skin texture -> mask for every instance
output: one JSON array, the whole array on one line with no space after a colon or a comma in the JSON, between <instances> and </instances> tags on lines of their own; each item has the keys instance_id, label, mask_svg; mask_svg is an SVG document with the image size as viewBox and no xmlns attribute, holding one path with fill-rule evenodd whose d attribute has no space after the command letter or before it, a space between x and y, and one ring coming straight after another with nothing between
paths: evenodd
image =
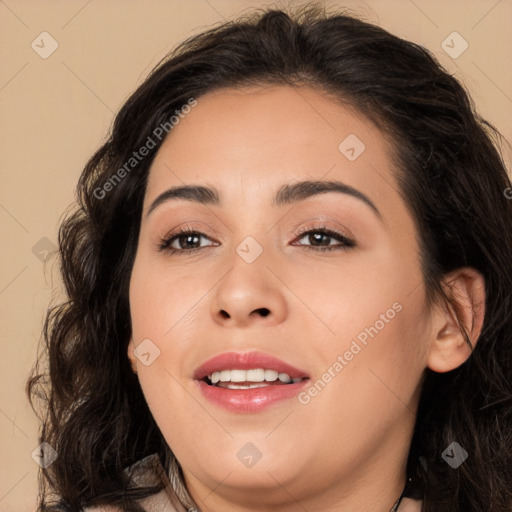
<instances>
[{"instance_id":1,"label":"skin texture","mask_svg":"<svg viewBox=\"0 0 512 512\"><path fill-rule=\"evenodd\" d=\"M402 491L405 481L405 466L425 367L442 372L458 367L470 355L452 310L445 307L427 308L414 220L399 194L390 155L390 142L371 121L310 87L269 86L212 92L198 98L198 104L170 133L152 163L144 203L139 242L130 285L130 303L133 333L128 352L148 403L164 437L183 467L187 489L204 512L235 511L364 510L370 512L388 512ZM306 406L293 398L256 414L235 414L204 400L192 375L201 362L225 351L263 350L307 372L315 383L363 331L373 325L397 302L403 307ZM461 306L456 312L475 344L483 321L484 282L477 272L466 267L448 276ZM303 180L337 179L365 194L379 209L381 218L364 202L350 195L331 192L317 195L293 205L271 206L271 199L280 185ZM203 205L182 199L166 201L146 216L152 201L170 186L197 184L217 187L221 196L221 206ZM356 246L347 250L319 251L312 236L298 234L299 228L324 226L355 240ZM187 226L202 233L200 250L187 254L186 238L172 244L184 252L175 254L157 251L158 243L177 228ZM147 337L162 351L152 365L144 366L132 352ZM350 134L356 134L366 147L357 159L351 162L337 147ZM264 250L250 265L236 253L237 246L250 235ZM263 456L251 469L242 464L236 454L247 443L253 443ZM340 241L328 237L326 244L337 245ZM266 317L258 308L268 308Z\"/></svg>"}]
</instances>

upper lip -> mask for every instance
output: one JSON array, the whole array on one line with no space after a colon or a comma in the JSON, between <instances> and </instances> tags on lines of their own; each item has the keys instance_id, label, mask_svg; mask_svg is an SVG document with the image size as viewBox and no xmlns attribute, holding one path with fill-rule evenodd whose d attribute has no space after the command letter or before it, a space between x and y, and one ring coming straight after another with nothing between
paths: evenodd
<instances>
[{"instance_id":1,"label":"upper lip","mask_svg":"<svg viewBox=\"0 0 512 512\"><path fill-rule=\"evenodd\" d=\"M260 368L274 370L280 373L287 373L292 379L309 377L307 373L267 353L254 351L250 352L226 352L211 358L203 362L194 372L194 379L201 380L210 375L214 372L231 369L240 369L244 370Z\"/></svg>"}]
</instances>

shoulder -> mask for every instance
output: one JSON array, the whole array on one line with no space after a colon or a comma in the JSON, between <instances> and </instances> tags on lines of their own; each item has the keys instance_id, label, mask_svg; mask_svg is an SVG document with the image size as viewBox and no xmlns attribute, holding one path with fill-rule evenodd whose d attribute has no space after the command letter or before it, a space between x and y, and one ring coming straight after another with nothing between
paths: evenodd
<instances>
[{"instance_id":1,"label":"shoulder","mask_svg":"<svg viewBox=\"0 0 512 512\"><path fill-rule=\"evenodd\" d=\"M148 512L181 512L186 510L179 504L175 501L174 494L170 495L169 489L164 489L158 493L142 500L139 504ZM119 506L106 505L100 505L102 506L85 507L82 512L124 512Z\"/></svg>"},{"instance_id":2,"label":"shoulder","mask_svg":"<svg viewBox=\"0 0 512 512\"><path fill-rule=\"evenodd\" d=\"M122 512L122 511L119 507L107 505L101 505L103 506L99 506L87 507L83 509L83 512Z\"/></svg>"},{"instance_id":3,"label":"shoulder","mask_svg":"<svg viewBox=\"0 0 512 512\"><path fill-rule=\"evenodd\" d=\"M83 512L122 512L122 510L118 507L114 507L110 505L102 505L98 507L90 507L84 508Z\"/></svg>"},{"instance_id":4,"label":"shoulder","mask_svg":"<svg viewBox=\"0 0 512 512\"><path fill-rule=\"evenodd\" d=\"M421 512L422 508L422 500L418 500L409 498L404 498L401 503L398 509L398 512Z\"/></svg>"},{"instance_id":5,"label":"shoulder","mask_svg":"<svg viewBox=\"0 0 512 512\"><path fill-rule=\"evenodd\" d=\"M155 453L137 462L125 470L130 474L131 478L137 485L144 486L151 486L161 482L164 484L164 488L159 492L141 500L139 503L147 512L186 512L186 510L179 501L171 485L167 475L160 463ZM111 505L99 505L84 508L82 512L123 512L119 506Z\"/></svg>"}]
</instances>

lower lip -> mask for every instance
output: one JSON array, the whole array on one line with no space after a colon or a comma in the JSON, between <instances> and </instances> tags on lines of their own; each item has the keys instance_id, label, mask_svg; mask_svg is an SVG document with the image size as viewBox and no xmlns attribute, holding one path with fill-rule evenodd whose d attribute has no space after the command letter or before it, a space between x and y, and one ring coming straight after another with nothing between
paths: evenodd
<instances>
[{"instance_id":1,"label":"lower lip","mask_svg":"<svg viewBox=\"0 0 512 512\"><path fill-rule=\"evenodd\" d=\"M205 398L216 405L233 412L242 413L252 413L262 411L273 405L296 396L307 383L309 379L303 379L302 381L295 383L283 385L272 385L263 387L248 389L231 389L218 387L209 385L204 381L198 381L200 390Z\"/></svg>"}]
</instances>

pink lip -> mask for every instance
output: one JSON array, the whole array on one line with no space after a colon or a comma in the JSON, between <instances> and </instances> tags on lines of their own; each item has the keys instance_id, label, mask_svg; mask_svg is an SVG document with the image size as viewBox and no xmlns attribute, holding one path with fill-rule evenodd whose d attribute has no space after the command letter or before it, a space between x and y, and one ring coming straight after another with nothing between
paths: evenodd
<instances>
[{"instance_id":1,"label":"pink lip","mask_svg":"<svg viewBox=\"0 0 512 512\"><path fill-rule=\"evenodd\" d=\"M244 369L259 368L275 370L280 373L287 373L292 379L297 378L305 378L309 377L307 373L294 367L283 361L268 354L260 352L226 352L205 361L194 373L194 378L200 380L216 371L231 369Z\"/></svg>"},{"instance_id":2,"label":"pink lip","mask_svg":"<svg viewBox=\"0 0 512 512\"><path fill-rule=\"evenodd\" d=\"M294 367L277 358L261 352L248 352L244 353L228 352L212 358L203 363L194 373L194 377L203 396L214 404L232 412L243 413L259 412L277 403L295 397L307 384L310 378L305 372ZM250 369L257 368L271 369L281 373L287 373L292 378L304 378L300 382L288 384L277 384L264 387L248 389L230 389L217 387L207 384L204 378L216 371L227 369Z\"/></svg>"}]
</instances>

